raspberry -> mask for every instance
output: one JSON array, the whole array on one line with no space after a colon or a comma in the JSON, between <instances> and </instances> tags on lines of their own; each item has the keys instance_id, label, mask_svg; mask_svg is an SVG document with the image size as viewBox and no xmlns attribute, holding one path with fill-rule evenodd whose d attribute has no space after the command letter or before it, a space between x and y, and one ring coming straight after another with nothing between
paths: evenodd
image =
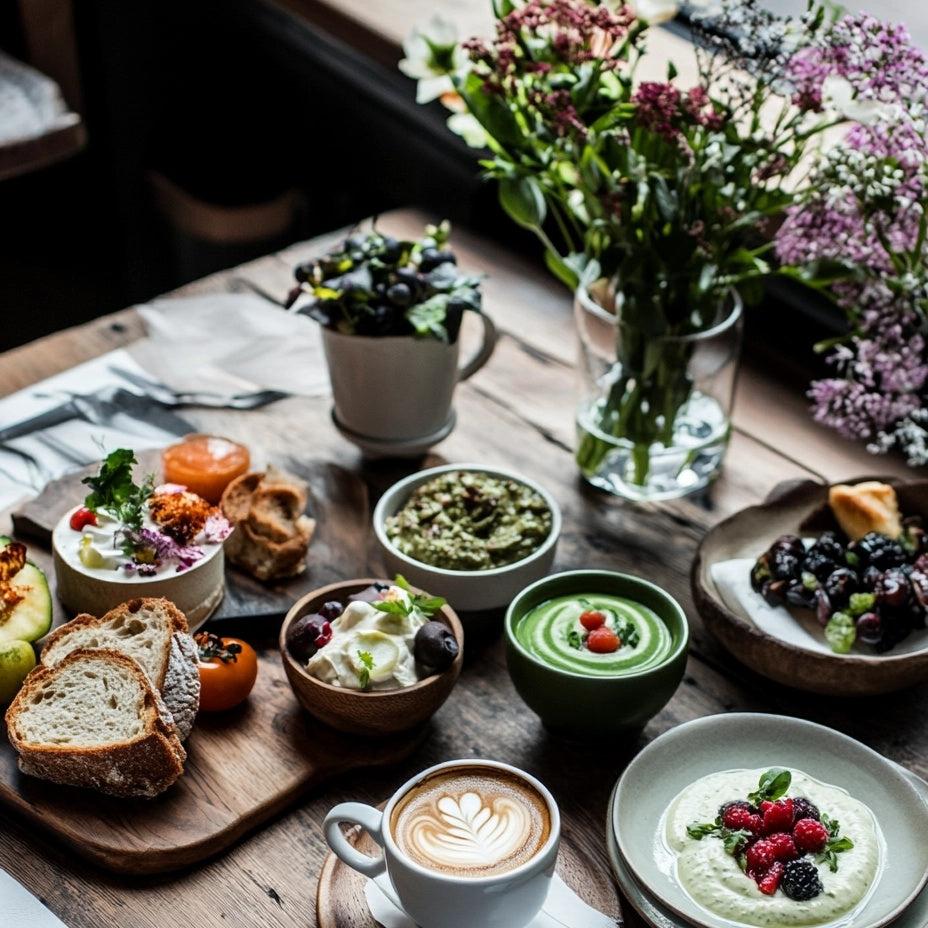
<instances>
[{"instance_id":1,"label":"raspberry","mask_svg":"<svg viewBox=\"0 0 928 928\"><path fill-rule=\"evenodd\" d=\"M772 847L775 858L779 861L792 860L799 856L796 844L791 836L785 833L775 833L765 840Z\"/></svg>"},{"instance_id":2,"label":"raspberry","mask_svg":"<svg viewBox=\"0 0 928 928\"><path fill-rule=\"evenodd\" d=\"M760 875L765 874L776 861L776 857L773 846L768 840L759 840L746 851L746 868L749 875L756 879Z\"/></svg>"},{"instance_id":3,"label":"raspberry","mask_svg":"<svg viewBox=\"0 0 928 928\"><path fill-rule=\"evenodd\" d=\"M778 861L772 864L770 868L758 882L758 887L763 894L770 895L774 895L778 888L785 872L785 865Z\"/></svg>"},{"instance_id":4,"label":"raspberry","mask_svg":"<svg viewBox=\"0 0 928 928\"><path fill-rule=\"evenodd\" d=\"M758 838L762 835L764 830L763 825L763 817L759 814L756 813L751 815L747 828L750 832Z\"/></svg>"},{"instance_id":5,"label":"raspberry","mask_svg":"<svg viewBox=\"0 0 928 928\"><path fill-rule=\"evenodd\" d=\"M805 852L817 853L823 850L829 838L829 834L826 828L818 821L806 818L798 821L794 827L793 834L796 846Z\"/></svg>"},{"instance_id":6,"label":"raspberry","mask_svg":"<svg viewBox=\"0 0 928 928\"><path fill-rule=\"evenodd\" d=\"M798 822L799 820L807 818L816 821L820 821L820 813L817 807L807 799L803 798L797 798L793 800L794 816L794 820Z\"/></svg>"},{"instance_id":7,"label":"raspberry","mask_svg":"<svg viewBox=\"0 0 928 928\"><path fill-rule=\"evenodd\" d=\"M591 631L604 625L606 618L602 612L597 610L587 610L580 615L579 620L585 629Z\"/></svg>"},{"instance_id":8,"label":"raspberry","mask_svg":"<svg viewBox=\"0 0 928 928\"><path fill-rule=\"evenodd\" d=\"M790 798L775 802L763 811L763 819L764 833L769 834L784 832L791 832L793 824L793 802Z\"/></svg>"},{"instance_id":9,"label":"raspberry","mask_svg":"<svg viewBox=\"0 0 928 928\"><path fill-rule=\"evenodd\" d=\"M590 632L586 640L586 645L589 651L596 653L612 653L618 650L621 645L621 641L612 629L602 626Z\"/></svg>"},{"instance_id":10,"label":"raspberry","mask_svg":"<svg viewBox=\"0 0 928 928\"><path fill-rule=\"evenodd\" d=\"M747 804L737 803L727 803L720 811L723 826L732 830L744 829L749 831L751 822L753 817L750 809Z\"/></svg>"}]
</instances>

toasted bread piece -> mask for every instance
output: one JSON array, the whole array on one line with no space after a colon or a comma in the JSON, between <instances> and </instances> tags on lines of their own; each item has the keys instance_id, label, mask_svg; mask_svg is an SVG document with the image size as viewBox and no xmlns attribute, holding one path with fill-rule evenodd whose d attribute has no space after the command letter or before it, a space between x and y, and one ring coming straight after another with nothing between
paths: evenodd
<instances>
[{"instance_id":1,"label":"toasted bread piece","mask_svg":"<svg viewBox=\"0 0 928 928\"><path fill-rule=\"evenodd\" d=\"M31 672L5 715L10 743L18 753L22 772L58 783L95 789L115 796L152 798L167 789L182 775L186 756L167 708L136 661L119 651L104 648L74 650L53 667L41 665Z\"/></svg>"},{"instance_id":2,"label":"toasted bread piece","mask_svg":"<svg viewBox=\"0 0 928 928\"><path fill-rule=\"evenodd\" d=\"M53 631L46 639L41 658L43 664L52 667L73 651L79 649L105 648L117 650L136 660L161 695L174 720L180 739L186 739L193 725L199 705L200 685L196 647L189 633L186 617L172 602L163 598L141 598L124 603L99 618L83 614Z\"/></svg>"},{"instance_id":3,"label":"toasted bread piece","mask_svg":"<svg viewBox=\"0 0 928 928\"><path fill-rule=\"evenodd\" d=\"M869 532L877 532L895 539L903 533L896 492L892 486L876 481L866 481L855 485L836 485L831 487L829 493L829 504L840 526L851 540L857 540Z\"/></svg>"},{"instance_id":4,"label":"toasted bread piece","mask_svg":"<svg viewBox=\"0 0 928 928\"><path fill-rule=\"evenodd\" d=\"M245 474L230 483L223 495L221 505L223 513L237 528L226 541L226 554L229 560L263 581L293 576L305 571L307 550L315 528L315 522L304 514L309 493L304 482L272 467L265 472Z\"/></svg>"}]
</instances>

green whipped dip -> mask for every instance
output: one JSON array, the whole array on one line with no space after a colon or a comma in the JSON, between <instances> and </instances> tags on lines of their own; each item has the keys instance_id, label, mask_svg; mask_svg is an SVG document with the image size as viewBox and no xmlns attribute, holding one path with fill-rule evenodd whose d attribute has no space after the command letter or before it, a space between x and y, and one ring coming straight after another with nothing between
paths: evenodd
<instances>
[{"instance_id":1,"label":"green whipped dip","mask_svg":"<svg viewBox=\"0 0 928 928\"><path fill-rule=\"evenodd\" d=\"M538 549L551 534L552 514L544 500L536 491L517 481L476 471L450 471L438 475L417 488L403 507L385 522L386 536L399 552L422 563L450 570L469 571L492 569L520 561Z\"/></svg>"},{"instance_id":2,"label":"green whipped dip","mask_svg":"<svg viewBox=\"0 0 928 928\"><path fill-rule=\"evenodd\" d=\"M554 598L535 607L520 620L515 630L516 638L530 654L554 668L592 676L612 676L636 672L659 665L671 653L673 641L670 631L653 610L631 599L603 594L585 594ZM578 618L586 610L596 610L605 614L607 626L618 629L630 622L637 631L638 642L632 646L624 644L612 653L594 653L582 645L577 647L578 639L582 640L587 633Z\"/></svg>"}]
</instances>

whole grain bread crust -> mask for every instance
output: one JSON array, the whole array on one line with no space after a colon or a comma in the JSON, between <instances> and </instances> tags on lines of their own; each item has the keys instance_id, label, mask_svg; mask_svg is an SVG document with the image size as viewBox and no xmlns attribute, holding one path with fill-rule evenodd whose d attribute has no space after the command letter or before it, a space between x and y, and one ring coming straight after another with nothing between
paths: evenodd
<instances>
[{"instance_id":1,"label":"whole grain bread crust","mask_svg":"<svg viewBox=\"0 0 928 928\"><path fill-rule=\"evenodd\" d=\"M127 798L153 798L169 788L183 773L186 753L178 737L173 720L160 697L137 662L120 652L112 649L78 649L69 654L53 667L39 666L31 672L7 711L5 716L10 742L19 755L19 767L25 773L60 784L91 788L115 796ZM43 683L71 664L89 659L121 664L136 678L144 692L142 733L134 738L96 746L71 746L29 742L19 727L19 715Z\"/></svg>"},{"instance_id":2,"label":"whole grain bread crust","mask_svg":"<svg viewBox=\"0 0 928 928\"><path fill-rule=\"evenodd\" d=\"M144 597L131 600L116 607L99 618L86 614L81 614L53 631L46 637L41 656L42 663L48 664L55 647L78 629L107 625L120 618L134 614L145 608L162 610L170 621L173 631L166 641L165 652L162 656L160 678L152 682L160 693L175 721L179 737L183 740L187 738L193 726L199 706L200 685L196 647L190 635L186 616L167 598Z\"/></svg>"}]
</instances>

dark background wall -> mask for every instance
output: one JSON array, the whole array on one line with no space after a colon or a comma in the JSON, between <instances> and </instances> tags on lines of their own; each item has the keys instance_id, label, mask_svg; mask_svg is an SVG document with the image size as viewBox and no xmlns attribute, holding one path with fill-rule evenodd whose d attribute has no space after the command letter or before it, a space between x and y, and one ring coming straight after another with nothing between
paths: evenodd
<instances>
[{"instance_id":1,"label":"dark background wall","mask_svg":"<svg viewBox=\"0 0 928 928\"><path fill-rule=\"evenodd\" d=\"M151 297L207 273L395 207L415 205L496 238L502 245L540 259L534 239L503 217L491 187L480 182L476 155L446 129L441 106L417 107L411 81L264 0L229 0L219 3L190 0L85 0L75 5L75 23L88 145L80 154L55 166L0 184L0 350ZM151 175L166 178L193 203L230 210L290 198L288 220L272 232L238 228L240 241L212 242L179 227L156 201ZM786 358L807 369L814 361L808 346L814 337L833 328L832 316L779 290L750 320L750 335L780 363ZM23 54L12 0L0 0L0 48Z\"/></svg>"}]
</instances>

